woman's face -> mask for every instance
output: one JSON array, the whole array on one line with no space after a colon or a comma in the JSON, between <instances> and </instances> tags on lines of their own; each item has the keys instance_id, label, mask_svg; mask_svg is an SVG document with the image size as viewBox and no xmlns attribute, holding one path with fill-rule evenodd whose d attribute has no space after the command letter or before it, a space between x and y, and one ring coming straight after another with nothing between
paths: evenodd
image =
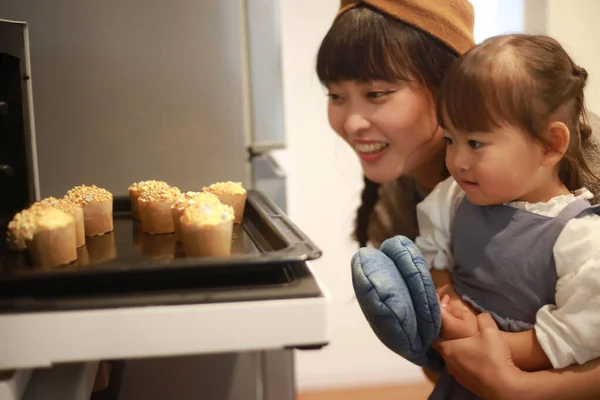
<instances>
[{"instance_id":1,"label":"woman's face","mask_svg":"<svg viewBox=\"0 0 600 400\"><path fill-rule=\"evenodd\" d=\"M364 83L353 81L344 81L328 85L329 96L328 115L330 124L337 134L341 137L352 147L359 157L364 173L370 180L380 183L392 181L401 176L407 176L418 180L421 175L439 174L443 163L443 153L445 146L442 131L438 126L433 105L423 92L408 82L400 82L394 83L379 81ZM425 171L436 167L438 171Z\"/></svg>"}]
</instances>

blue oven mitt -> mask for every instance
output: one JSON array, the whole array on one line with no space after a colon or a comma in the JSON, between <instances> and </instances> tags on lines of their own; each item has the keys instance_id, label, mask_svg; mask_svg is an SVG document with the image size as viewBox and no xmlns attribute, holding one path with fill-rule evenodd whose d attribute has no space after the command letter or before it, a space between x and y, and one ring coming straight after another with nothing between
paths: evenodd
<instances>
[{"instance_id":1,"label":"blue oven mitt","mask_svg":"<svg viewBox=\"0 0 600 400\"><path fill-rule=\"evenodd\" d=\"M438 337L441 325L440 307L437 298L434 283L421 253L411 240L403 236L397 236L384 241L380 250L369 248L362 248L352 258L352 278L355 294L364 315L379 339L390 349L415 364L439 371L443 368L443 360L437 351L431 348L433 341Z\"/></svg>"}]
</instances>

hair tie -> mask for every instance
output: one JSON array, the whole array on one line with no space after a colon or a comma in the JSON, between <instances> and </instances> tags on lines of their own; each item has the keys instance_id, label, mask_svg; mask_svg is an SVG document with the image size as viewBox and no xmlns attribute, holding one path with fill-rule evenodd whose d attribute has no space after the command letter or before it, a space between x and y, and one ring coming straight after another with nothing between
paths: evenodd
<instances>
[{"instance_id":1,"label":"hair tie","mask_svg":"<svg viewBox=\"0 0 600 400\"><path fill-rule=\"evenodd\" d=\"M577 78L581 78L585 83L588 77L588 73L586 69L577 65L574 64L573 69L573 75Z\"/></svg>"}]
</instances>

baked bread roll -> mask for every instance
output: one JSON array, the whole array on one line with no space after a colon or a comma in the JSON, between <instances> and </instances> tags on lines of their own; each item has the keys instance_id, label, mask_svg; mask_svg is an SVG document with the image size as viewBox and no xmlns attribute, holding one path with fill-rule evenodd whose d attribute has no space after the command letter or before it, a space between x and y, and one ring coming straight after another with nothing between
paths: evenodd
<instances>
[{"instance_id":1,"label":"baked bread roll","mask_svg":"<svg viewBox=\"0 0 600 400\"><path fill-rule=\"evenodd\" d=\"M73 188L67 192L63 199L76 204L80 204L83 208L85 235L90 236L100 235L113 231L113 197L111 193L105 189L97 187L96 185L89 186L81 185Z\"/></svg>"},{"instance_id":2,"label":"baked bread roll","mask_svg":"<svg viewBox=\"0 0 600 400\"><path fill-rule=\"evenodd\" d=\"M27 247L25 236L31 237L35 228L33 215L28 209L17 213L9 223L7 230L7 238L9 250L16 251L25 251Z\"/></svg>"},{"instance_id":3,"label":"baked bread roll","mask_svg":"<svg viewBox=\"0 0 600 400\"><path fill-rule=\"evenodd\" d=\"M220 202L217 196L210 193L188 191L180 196L171 207L172 218L177 242L182 240L181 236L180 219L187 207L199 205L208 202Z\"/></svg>"},{"instance_id":4,"label":"baked bread roll","mask_svg":"<svg viewBox=\"0 0 600 400\"><path fill-rule=\"evenodd\" d=\"M174 233L174 228L171 211L171 207L182 193L177 187L157 187L143 191L138 200L139 213L143 232L151 234L159 234Z\"/></svg>"},{"instance_id":5,"label":"baked bread roll","mask_svg":"<svg viewBox=\"0 0 600 400\"><path fill-rule=\"evenodd\" d=\"M47 204L42 203L38 203L26 211L32 214L35 228L25 233L25 238L29 252L35 264L43 268L51 268L61 265L68 264L77 260L76 232L75 219L72 215L67 213Z\"/></svg>"},{"instance_id":6,"label":"baked bread roll","mask_svg":"<svg viewBox=\"0 0 600 400\"><path fill-rule=\"evenodd\" d=\"M136 182L129 186L128 190L130 198L133 219L140 220L139 210L138 205L138 200L142 193L147 190L162 188L168 188L169 186L166 182L162 181L154 180L148 180L144 181Z\"/></svg>"},{"instance_id":7,"label":"baked bread roll","mask_svg":"<svg viewBox=\"0 0 600 400\"><path fill-rule=\"evenodd\" d=\"M85 244L85 231L84 218L83 207L79 204L73 203L64 199L59 199L52 197L41 200L42 203L48 204L57 208L73 216L75 221L76 235L77 249Z\"/></svg>"},{"instance_id":8,"label":"baked bread roll","mask_svg":"<svg viewBox=\"0 0 600 400\"><path fill-rule=\"evenodd\" d=\"M227 182L219 182L203 188L203 191L216 195L222 203L231 206L235 212L234 223L241 223L243 219L247 194L247 190L243 188L241 183L238 183L229 181Z\"/></svg>"},{"instance_id":9,"label":"baked bread roll","mask_svg":"<svg viewBox=\"0 0 600 400\"><path fill-rule=\"evenodd\" d=\"M189 257L210 256L226 256L231 254L231 247L234 216L234 211L232 207L219 203L206 203L196 206L191 206L186 208L180 220L183 246L185 255Z\"/></svg>"}]
</instances>

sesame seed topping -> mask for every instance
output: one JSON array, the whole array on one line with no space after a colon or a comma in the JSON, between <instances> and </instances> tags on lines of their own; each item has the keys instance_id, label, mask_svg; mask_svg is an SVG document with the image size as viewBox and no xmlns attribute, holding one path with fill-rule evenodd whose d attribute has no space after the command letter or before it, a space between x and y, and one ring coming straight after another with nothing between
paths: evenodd
<instances>
[{"instance_id":1,"label":"sesame seed topping","mask_svg":"<svg viewBox=\"0 0 600 400\"><path fill-rule=\"evenodd\" d=\"M25 240L31 240L38 226L39 221L48 218L61 217L67 214L47 202L41 201L35 203L28 208L16 214L8 225L8 239L20 249L25 249Z\"/></svg>"},{"instance_id":2,"label":"sesame seed topping","mask_svg":"<svg viewBox=\"0 0 600 400\"><path fill-rule=\"evenodd\" d=\"M246 189L243 188L241 182L236 182L228 181L226 182L219 182L203 188L204 191L215 194L225 193L230 194L242 194L246 193Z\"/></svg>"},{"instance_id":3,"label":"sesame seed topping","mask_svg":"<svg viewBox=\"0 0 600 400\"><path fill-rule=\"evenodd\" d=\"M191 192L189 191L178 197L175 203L171 208L181 210L193 205L206 203L213 202L220 202L217 196L209 193L201 192Z\"/></svg>"},{"instance_id":4,"label":"sesame seed topping","mask_svg":"<svg viewBox=\"0 0 600 400\"><path fill-rule=\"evenodd\" d=\"M213 203L203 203L201 206L187 207L182 217L182 222L191 223L197 225L213 225L221 223L225 221L233 221L234 217L234 212L232 207L223 204L219 202L215 202Z\"/></svg>"},{"instance_id":5,"label":"sesame seed topping","mask_svg":"<svg viewBox=\"0 0 600 400\"><path fill-rule=\"evenodd\" d=\"M83 205L86 205L93 202L101 202L109 200L112 200L112 194L108 191L106 189L100 188L95 185L90 186L82 185L73 188L67 192L64 198L67 201Z\"/></svg>"},{"instance_id":6,"label":"sesame seed topping","mask_svg":"<svg viewBox=\"0 0 600 400\"><path fill-rule=\"evenodd\" d=\"M142 191L142 192L150 189L165 188L171 187L170 186L167 182L155 180L146 180L142 181L136 182L131 185L130 184L129 190L134 191Z\"/></svg>"},{"instance_id":7,"label":"sesame seed topping","mask_svg":"<svg viewBox=\"0 0 600 400\"><path fill-rule=\"evenodd\" d=\"M143 191L139 198L139 201L144 202L157 202L164 201L173 200L177 198L181 195L181 191L176 187L163 187L157 186Z\"/></svg>"},{"instance_id":8,"label":"sesame seed topping","mask_svg":"<svg viewBox=\"0 0 600 400\"><path fill-rule=\"evenodd\" d=\"M74 214L78 212L83 208L81 204L74 203L65 199L58 199L54 197L47 197L49 198L41 199L40 203L48 204L70 214Z\"/></svg>"}]
</instances>

